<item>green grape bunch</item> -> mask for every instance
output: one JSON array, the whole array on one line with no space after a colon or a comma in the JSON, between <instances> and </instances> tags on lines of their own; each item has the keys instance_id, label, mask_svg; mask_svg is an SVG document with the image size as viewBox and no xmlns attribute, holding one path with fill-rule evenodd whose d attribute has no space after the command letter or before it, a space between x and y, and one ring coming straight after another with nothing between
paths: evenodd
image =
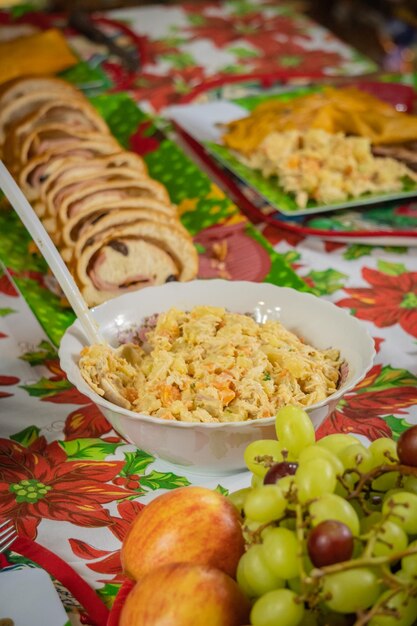
<instances>
[{"instance_id":1,"label":"green grape bunch","mask_svg":"<svg viewBox=\"0 0 417 626\"><path fill-rule=\"evenodd\" d=\"M331 434L316 442L314 428L306 412L297 407L285 406L276 415L276 440L260 440L250 443L245 452L245 462L252 473L251 486L229 495L242 516L246 550L240 560L236 579L248 597L252 599L251 626L412 626L417 623L417 424L404 432L397 443L389 438L379 438L366 447L356 437L345 434Z\"/></svg>"}]
</instances>

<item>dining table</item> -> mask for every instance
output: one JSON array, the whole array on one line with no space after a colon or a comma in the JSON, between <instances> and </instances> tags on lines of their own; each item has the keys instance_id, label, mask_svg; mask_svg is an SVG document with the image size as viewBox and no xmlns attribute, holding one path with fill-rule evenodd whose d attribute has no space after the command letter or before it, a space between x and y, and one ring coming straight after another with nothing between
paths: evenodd
<instances>
[{"instance_id":1,"label":"dining table","mask_svg":"<svg viewBox=\"0 0 417 626\"><path fill-rule=\"evenodd\" d=\"M97 14L96 19L112 36L132 40L138 47L139 64L132 73L100 43L94 43L70 28L64 16L14 8L0 14L0 29L28 25L32 29L61 28L80 62L63 73L64 78L78 85L91 99L121 144L143 155L151 174L166 185L186 227L193 236L199 253L199 278L264 281L309 292L342 308L364 324L375 342L376 357L364 379L344 396L316 433L318 438L331 433L351 433L366 443L382 436L397 440L403 431L417 422L417 246L417 203L403 201L395 206L395 224L408 223L408 234L375 238L351 235L344 238L304 228L288 228L285 220L251 220L240 201L179 137L164 116L166 107L186 102L201 102L262 92L280 77L325 79L369 75L379 71L374 63L303 14L299 3L273 0L229 0L222 2L184 2L180 4L138 6ZM0 557L1 569L40 568L48 572L63 604L70 624L110 625L111 608L124 579L120 559L120 545L134 517L159 494L182 486L199 485L227 494L251 484L248 470L224 475L201 475L157 458L125 441L110 425L96 405L74 388L61 370L58 355L59 340L75 316L56 289L54 279L16 214L2 197L0 219L0 521L11 520L19 537ZM220 264L209 254L210 242L228 240L228 257Z\"/></svg>"}]
</instances>

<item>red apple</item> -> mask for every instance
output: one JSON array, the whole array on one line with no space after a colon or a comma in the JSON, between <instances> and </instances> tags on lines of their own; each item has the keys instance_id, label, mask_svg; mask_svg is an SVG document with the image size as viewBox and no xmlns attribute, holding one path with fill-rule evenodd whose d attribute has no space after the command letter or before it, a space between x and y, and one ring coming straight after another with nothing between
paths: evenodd
<instances>
[{"instance_id":1,"label":"red apple","mask_svg":"<svg viewBox=\"0 0 417 626\"><path fill-rule=\"evenodd\" d=\"M127 598L120 615L119 626L165 626L169 625L182 626L239 626L249 623L249 602L233 579L218 569L190 563L169 563L151 572L134 586Z\"/></svg>"},{"instance_id":2,"label":"red apple","mask_svg":"<svg viewBox=\"0 0 417 626\"><path fill-rule=\"evenodd\" d=\"M121 553L121 558L124 571L131 578L138 580L152 570L167 563L180 562L188 562L215 567L234 578L239 560L244 551L244 540L242 534L239 515L232 503L224 496L207 488L190 486L176 489L158 496L145 507L134 520L123 542Z\"/></svg>"}]
</instances>

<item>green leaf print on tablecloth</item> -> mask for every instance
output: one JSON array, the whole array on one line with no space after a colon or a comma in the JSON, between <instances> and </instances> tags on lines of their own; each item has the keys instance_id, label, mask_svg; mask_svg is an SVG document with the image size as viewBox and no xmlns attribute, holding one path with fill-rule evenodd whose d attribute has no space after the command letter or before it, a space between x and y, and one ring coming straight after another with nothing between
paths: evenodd
<instances>
[{"instance_id":1,"label":"green leaf print on tablecloth","mask_svg":"<svg viewBox=\"0 0 417 626\"><path fill-rule=\"evenodd\" d=\"M185 477L177 475L171 472L161 472L154 470L148 474L141 477L140 482L141 487L147 487L151 490L166 489L172 489L183 486L187 486L191 484L189 480Z\"/></svg>"},{"instance_id":2,"label":"green leaf print on tablecloth","mask_svg":"<svg viewBox=\"0 0 417 626\"><path fill-rule=\"evenodd\" d=\"M260 55L260 51L252 48L246 48L242 46L236 46L228 48L227 52L234 54L237 58L242 59L246 59L250 58L259 57Z\"/></svg>"},{"instance_id":3,"label":"green leaf print on tablecloth","mask_svg":"<svg viewBox=\"0 0 417 626\"><path fill-rule=\"evenodd\" d=\"M216 491L222 495L227 496L228 496L229 492L229 490L228 489L223 487L219 484L218 484L215 489L215 491Z\"/></svg>"},{"instance_id":4,"label":"green leaf print on tablecloth","mask_svg":"<svg viewBox=\"0 0 417 626\"><path fill-rule=\"evenodd\" d=\"M146 452L142 450L137 450L134 452L125 453L125 464L122 470L119 475L123 477L139 474L141 474L146 470L149 465L155 461L155 457Z\"/></svg>"},{"instance_id":5,"label":"green leaf print on tablecloth","mask_svg":"<svg viewBox=\"0 0 417 626\"><path fill-rule=\"evenodd\" d=\"M400 263L393 263L382 260L378 260L377 266L379 270L385 274L392 276L398 276L408 271L405 265Z\"/></svg>"},{"instance_id":6,"label":"green leaf print on tablecloth","mask_svg":"<svg viewBox=\"0 0 417 626\"><path fill-rule=\"evenodd\" d=\"M409 428L412 424L408 423L405 419L399 419L393 415L389 415L384 418L386 422L391 429L393 438L396 442L402 433Z\"/></svg>"},{"instance_id":7,"label":"green leaf print on tablecloth","mask_svg":"<svg viewBox=\"0 0 417 626\"><path fill-rule=\"evenodd\" d=\"M36 426L32 425L15 434L10 436L10 439L19 443L24 447L28 447L38 439L40 433L40 429Z\"/></svg>"},{"instance_id":8,"label":"green leaf print on tablecloth","mask_svg":"<svg viewBox=\"0 0 417 626\"><path fill-rule=\"evenodd\" d=\"M364 256L369 256L375 248L374 246L362 244L355 244L348 246L342 256L347 260L355 260L360 258Z\"/></svg>"},{"instance_id":9,"label":"green leaf print on tablecloth","mask_svg":"<svg viewBox=\"0 0 417 626\"><path fill-rule=\"evenodd\" d=\"M396 254L406 254L408 250L408 247L388 246L377 246L362 244L353 244L348 246L344 252L343 256L345 260L355 260L365 256L370 256L375 249L379 247L388 252L392 252Z\"/></svg>"},{"instance_id":10,"label":"green leaf print on tablecloth","mask_svg":"<svg viewBox=\"0 0 417 626\"><path fill-rule=\"evenodd\" d=\"M330 295L342 288L345 281L348 277L348 275L333 269L329 269L321 271L312 271L305 277L309 279L310 284L314 285L314 293L317 295Z\"/></svg>"},{"instance_id":11,"label":"green leaf print on tablecloth","mask_svg":"<svg viewBox=\"0 0 417 626\"><path fill-rule=\"evenodd\" d=\"M186 52L172 52L168 53L160 54L159 58L164 61L169 63L171 66L177 70L182 70L196 65L196 61L194 57L190 53Z\"/></svg>"},{"instance_id":12,"label":"green leaf print on tablecloth","mask_svg":"<svg viewBox=\"0 0 417 626\"><path fill-rule=\"evenodd\" d=\"M58 355L56 350L48 341L44 340L39 343L36 350L27 352L18 358L22 360L28 362L32 366L43 364L46 360L50 360L57 359Z\"/></svg>"},{"instance_id":13,"label":"green leaf print on tablecloth","mask_svg":"<svg viewBox=\"0 0 417 626\"><path fill-rule=\"evenodd\" d=\"M105 460L109 455L113 455L119 446L124 444L121 442L107 442L100 439L84 438L67 441L60 441L59 443L66 453L68 460L82 459L101 460Z\"/></svg>"},{"instance_id":14,"label":"green leaf print on tablecloth","mask_svg":"<svg viewBox=\"0 0 417 626\"><path fill-rule=\"evenodd\" d=\"M189 480L172 472L160 472L152 469L149 473L144 473L155 460L154 456L142 450L136 450L135 452L124 452L125 462L123 468L119 473L119 477L128 481L137 481L137 486L136 490L138 495L143 495L149 490L170 489L191 484Z\"/></svg>"},{"instance_id":15,"label":"green leaf print on tablecloth","mask_svg":"<svg viewBox=\"0 0 417 626\"><path fill-rule=\"evenodd\" d=\"M102 587L95 590L99 596L107 607L110 608L113 604L115 598L119 590L121 585L112 583L107 583Z\"/></svg>"},{"instance_id":16,"label":"green leaf print on tablecloth","mask_svg":"<svg viewBox=\"0 0 417 626\"><path fill-rule=\"evenodd\" d=\"M397 369L387 365L382 368L378 376L372 385L366 387L365 392L371 392L400 387L417 387L417 377L412 374L406 369ZM357 392L361 394L361 391Z\"/></svg>"},{"instance_id":17,"label":"green leaf print on tablecloth","mask_svg":"<svg viewBox=\"0 0 417 626\"><path fill-rule=\"evenodd\" d=\"M65 379L57 380L53 380L43 377L35 383L26 385L21 385L21 388L25 389L29 394L30 396L34 397L45 398L53 396L62 391L70 389L73 387L71 383Z\"/></svg>"},{"instance_id":18,"label":"green leaf print on tablecloth","mask_svg":"<svg viewBox=\"0 0 417 626\"><path fill-rule=\"evenodd\" d=\"M0 317L6 317L16 312L14 309L7 307L5 308L0 308Z\"/></svg>"}]
</instances>

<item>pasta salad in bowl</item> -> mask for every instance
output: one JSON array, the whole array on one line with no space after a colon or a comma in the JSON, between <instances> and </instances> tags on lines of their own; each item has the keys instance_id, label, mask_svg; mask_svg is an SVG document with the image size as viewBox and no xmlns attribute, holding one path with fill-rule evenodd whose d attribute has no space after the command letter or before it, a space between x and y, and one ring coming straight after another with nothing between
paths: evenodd
<instances>
[{"instance_id":1,"label":"pasta salad in bowl","mask_svg":"<svg viewBox=\"0 0 417 626\"><path fill-rule=\"evenodd\" d=\"M187 467L189 471L208 474L223 474L244 468L243 451L251 441L261 438L274 438L274 416L279 408L290 404L302 407L307 411L316 429L335 407L340 398L363 378L371 366L374 354L373 342L364 325L338 307L313 295L266 283L214 280L197 280L186 283L171 283L126 294L96 307L93 312L106 343L89 346L77 320L65 333L59 350L61 365L71 382L98 406L117 432L140 448L166 461Z\"/></svg>"}]
</instances>

